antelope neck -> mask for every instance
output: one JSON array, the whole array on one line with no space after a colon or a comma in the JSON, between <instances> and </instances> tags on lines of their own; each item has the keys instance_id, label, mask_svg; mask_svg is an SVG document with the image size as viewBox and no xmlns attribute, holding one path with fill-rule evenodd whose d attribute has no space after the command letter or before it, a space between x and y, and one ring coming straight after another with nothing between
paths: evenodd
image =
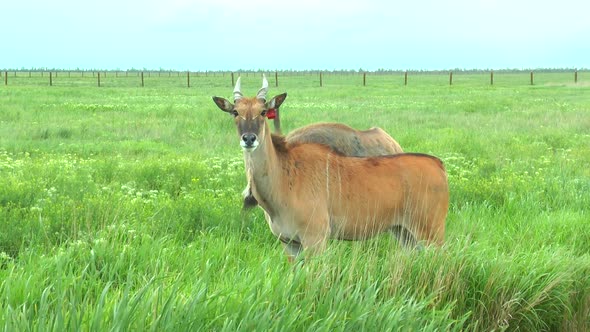
<instances>
[{"instance_id":1,"label":"antelope neck","mask_svg":"<svg viewBox=\"0 0 590 332\"><path fill-rule=\"evenodd\" d=\"M264 208L267 203L274 205L276 198L281 191L281 180L283 176L281 173L280 159L274 146L269 131L265 124L264 130L265 134L257 149L251 152L244 152L246 170L254 196Z\"/></svg>"}]
</instances>

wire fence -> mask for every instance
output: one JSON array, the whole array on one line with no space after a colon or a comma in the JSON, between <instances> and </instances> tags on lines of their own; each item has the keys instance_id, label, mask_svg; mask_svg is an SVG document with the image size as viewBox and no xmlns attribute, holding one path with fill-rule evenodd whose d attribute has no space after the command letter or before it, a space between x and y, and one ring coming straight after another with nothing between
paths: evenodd
<instances>
[{"instance_id":1,"label":"wire fence","mask_svg":"<svg viewBox=\"0 0 590 332\"><path fill-rule=\"evenodd\" d=\"M271 84L278 87L285 83L295 83L318 87L334 85L351 85L366 86L387 84L404 86L426 84L446 85L475 84L497 85L576 84L584 85L588 83L589 70L553 70L523 71L510 70L492 71L477 70L469 71L458 70L454 71L375 71L371 72L359 71L278 71L266 73ZM177 71L150 71L130 70L126 71L34 70L5 70L0 72L4 86L65 86L70 87L81 86L110 87L170 87L233 86L238 76L260 78L263 71L247 71L231 72L227 71L205 72Z\"/></svg>"}]
</instances>

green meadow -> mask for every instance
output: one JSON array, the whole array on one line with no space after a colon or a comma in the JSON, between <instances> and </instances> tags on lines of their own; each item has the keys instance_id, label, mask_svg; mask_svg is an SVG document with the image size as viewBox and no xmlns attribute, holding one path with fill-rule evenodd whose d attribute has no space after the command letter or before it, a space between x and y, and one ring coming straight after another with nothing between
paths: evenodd
<instances>
[{"instance_id":1,"label":"green meadow","mask_svg":"<svg viewBox=\"0 0 590 332\"><path fill-rule=\"evenodd\" d=\"M411 74L405 87L403 75L367 75L365 87L361 75L324 74L320 88L318 74L279 76L279 87L270 74L270 95L289 93L281 109L283 132L320 121L341 122L360 129L378 125L398 141L405 151L435 154L446 163L451 194L445 246L418 252L402 249L388 233L364 242L331 241L326 252L297 267L288 264L279 241L271 234L260 209L241 213L241 193L246 183L241 149L232 118L215 107L210 96L232 97L230 75L192 76L189 89L185 77L146 75L143 89L137 76L101 77L101 87L97 87L96 77L69 77L60 72L49 87L47 76L8 76L8 85L0 85L0 329L7 331L276 331L397 331L590 331L590 73L581 71L576 85L572 73L536 73L534 85L530 85L529 73L495 73L493 86L488 73L455 73L451 87L448 75ZM259 74L242 75L242 92L253 96L262 83Z\"/></svg>"}]
</instances>

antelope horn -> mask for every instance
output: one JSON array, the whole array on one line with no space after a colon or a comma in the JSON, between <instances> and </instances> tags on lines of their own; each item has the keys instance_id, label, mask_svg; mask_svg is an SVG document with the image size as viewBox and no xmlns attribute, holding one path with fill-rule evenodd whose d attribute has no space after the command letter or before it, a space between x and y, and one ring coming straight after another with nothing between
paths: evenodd
<instances>
[{"instance_id":1,"label":"antelope horn","mask_svg":"<svg viewBox=\"0 0 590 332\"><path fill-rule=\"evenodd\" d=\"M233 92L234 94L234 102L242 98L243 96L243 95L240 90L241 90L241 76L239 76L236 82L236 84Z\"/></svg>"},{"instance_id":2,"label":"antelope horn","mask_svg":"<svg viewBox=\"0 0 590 332\"><path fill-rule=\"evenodd\" d=\"M258 91L257 96L258 99L266 100L266 95L268 91L268 82L266 78L265 74L263 74L262 82L262 86L260 90Z\"/></svg>"}]
</instances>

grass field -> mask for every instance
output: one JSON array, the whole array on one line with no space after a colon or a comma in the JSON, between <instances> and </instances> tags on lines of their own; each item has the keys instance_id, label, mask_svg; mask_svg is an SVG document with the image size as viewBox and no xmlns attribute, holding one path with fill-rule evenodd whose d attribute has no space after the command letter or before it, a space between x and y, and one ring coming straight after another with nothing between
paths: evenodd
<instances>
[{"instance_id":1,"label":"grass field","mask_svg":"<svg viewBox=\"0 0 590 332\"><path fill-rule=\"evenodd\" d=\"M448 171L451 196L445 247L416 252L402 250L387 234L365 242L330 242L328 251L297 269L287 263L279 242L271 234L260 210L241 215L241 192L245 184L242 154L232 119L215 107L210 96L231 97L232 86L227 77L192 77L191 88L182 85L183 79L140 87L109 84L108 77L100 88L92 84L14 84L0 87L0 327L6 331L288 330L336 331L363 330L458 330L590 331L590 87L582 72L579 84L573 84L571 73L538 74L532 87L527 75L497 74L492 87L488 75L454 75L453 87L448 85L448 75L415 75L407 87L400 76L370 76L365 88L360 77L325 75L321 89L316 76L281 77L279 89L271 85L270 96L286 91L290 94L281 110L284 132L318 121L338 121L361 129L378 125L392 135L406 151L430 153L442 158ZM251 75L242 79L242 92L252 96L260 86L260 78Z\"/></svg>"}]
</instances>

